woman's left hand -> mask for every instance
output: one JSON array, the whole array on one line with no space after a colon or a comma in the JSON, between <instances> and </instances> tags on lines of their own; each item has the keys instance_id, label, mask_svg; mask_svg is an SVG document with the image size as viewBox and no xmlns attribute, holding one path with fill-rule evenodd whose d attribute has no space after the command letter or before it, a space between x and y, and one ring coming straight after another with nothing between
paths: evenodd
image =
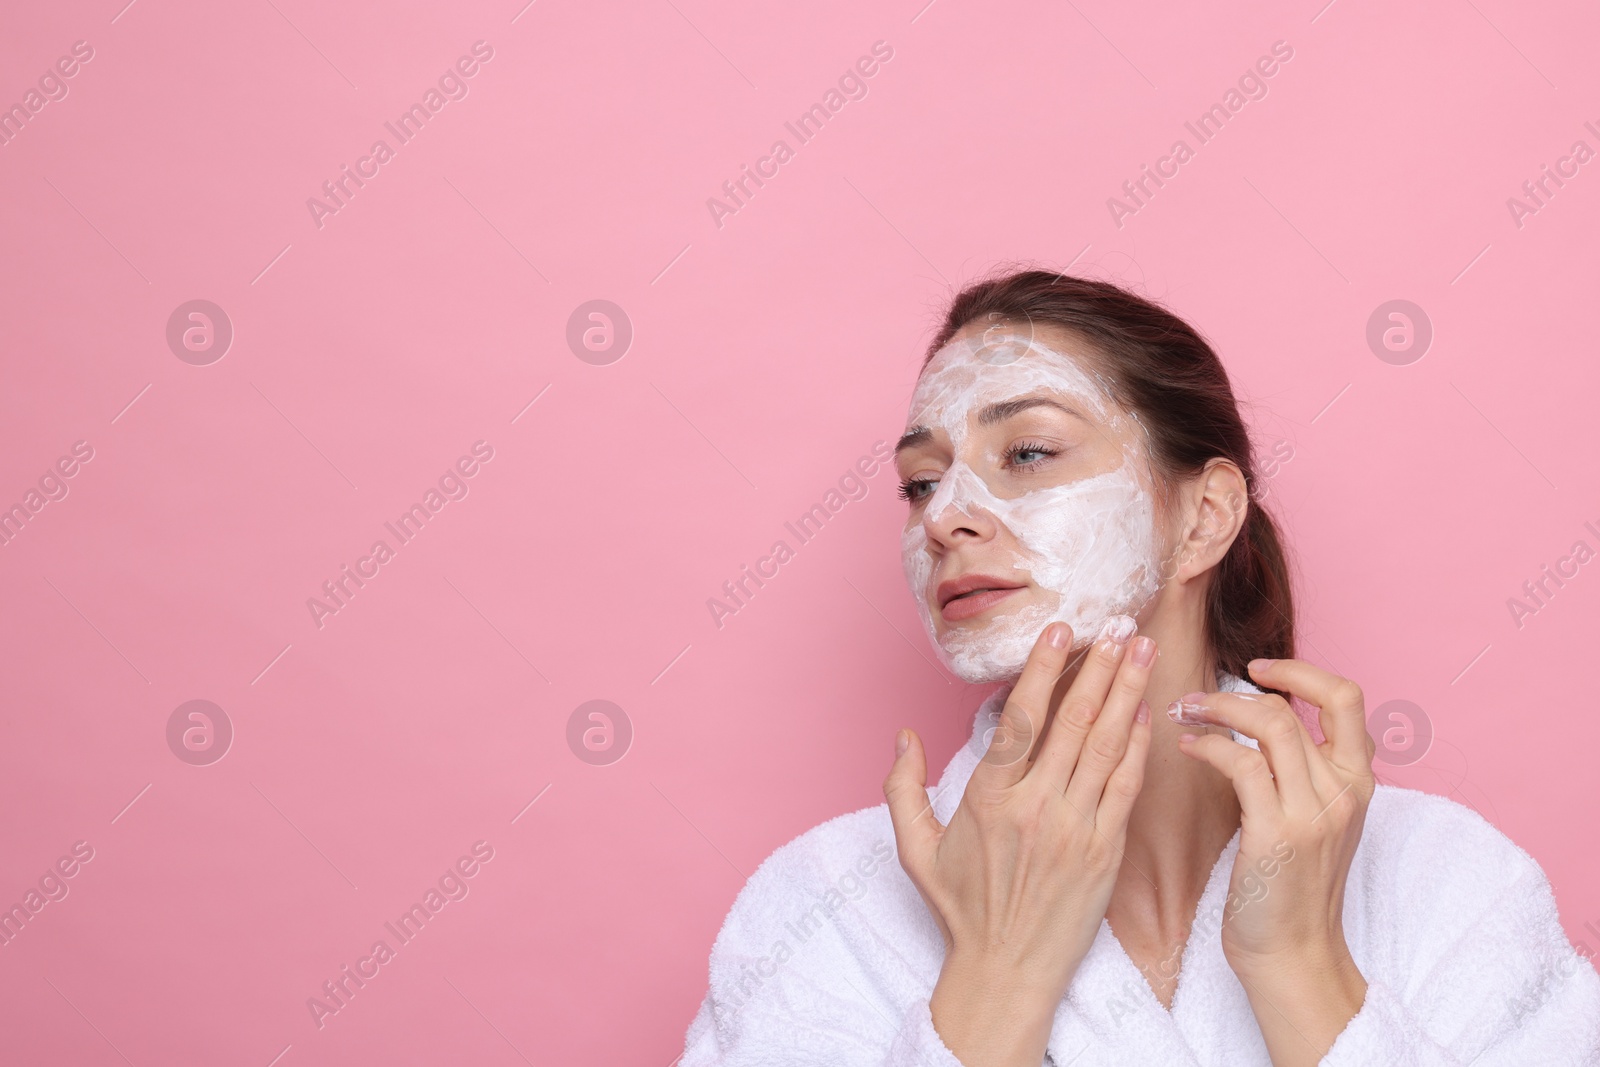
<instances>
[{"instance_id":1,"label":"woman's left hand","mask_svg":"<svg viewBox=\"0 0 1600 1067\"><path fill-rule=\"evenodd\" d=\"M1226 959L1246 988L1275 1063L1317 1062L1360 1008L1367 987L1346 946L1342 924L1344 889L1375 783L1371 765L1375 744L1366 729L1363 693L1358 684L1302 660L1252 660L1249 671L1257 685L1285 691L1320 709L1320 724L1326 739L1318 745L1285 699L1273 693L1217 692L1187 695L1168 712L1180 725L1225 727L1257 740L1259 752L1216 732L1187 737L1179 743L1181 752L1208 763L1232 781L1242 809L1240 842L1220 935Z\"/></svg>"}]
</instances>

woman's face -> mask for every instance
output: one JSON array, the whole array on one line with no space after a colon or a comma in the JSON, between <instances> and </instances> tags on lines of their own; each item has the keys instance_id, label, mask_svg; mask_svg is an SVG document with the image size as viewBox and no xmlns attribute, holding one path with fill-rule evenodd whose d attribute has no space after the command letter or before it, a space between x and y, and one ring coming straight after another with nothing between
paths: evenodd
<instances>
[{"instance_id":1,"label":"woman's face","mask_svg":"<svg viewBox=\"0 0 1600 1067\"><path fill-rule=\"evenodd\" d=\"M897 469L911 510L901 539L905 573L929 634L951 671L972 684L1015 679L1043 628L1055 620L1071 625L1075 649L1091 642L1111 614L1137 615L1160 588L1161 542L1144 430L1135 416L1114 403L1077 338L1062 328L1002 322L969 324L935 355L920 377L897 453Z\"/></svg>"}]
</instances>

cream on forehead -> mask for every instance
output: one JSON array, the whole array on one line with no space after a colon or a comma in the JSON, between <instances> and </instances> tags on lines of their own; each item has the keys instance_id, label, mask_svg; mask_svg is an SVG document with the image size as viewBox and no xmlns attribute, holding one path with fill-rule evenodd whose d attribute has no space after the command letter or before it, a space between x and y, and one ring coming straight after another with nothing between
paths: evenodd
<instances>
[{"instance_id":1,"label":"cream on forehead","mask_svg":"<svg viewBox=\"0 0 1600 1067\"><path fill-rule=\"evenodd\" d=\"M968 416L975 410L994 403L1032 394L1057 392L1078 400L1096 417L1114 426L1122 421L1111 399L1110 385L1086 360L1080 361L1031 337L1007 336L1002 339L964 338L952 341L937 352L918 383L911 402L911 426L943 429L958 451L966 438Z\"/></svg>"},{"instance_id":2,"label":"cream on forehead","mask_svg":"<svg viewBox=\"0 0 1600 1067\"><path fill-rule=\"evenodd\" d=\"M1160 586L1153 501L1136 473L1137 443L1124 452L1118 467L1077 481L1036 489L1011 499L1000 499L967 461L968 418L974 411L998 401L1051 391L1077 399L1109 428L1123 423L1106 382L1067 355L1031 339L1013 337L997 343L962 340L939 350L913 396L911 425L942 429L950 439L954 458L920 516L902 535L903 566L925 627L949 669L975 684L1016 677L1042 628L1056 620L1072 626L1074 648L1089 643L1110 615L1137 613ZM1020 551L997 576L1031 580L1043 594L1025 608L952 626L939 639L929 603L936 562L924 523L938 522L950 507L965 515L984 509L1010 532ZM992 574L998 569L992 561L984 566ZM981 465L996 466L991 455Z\"/></svg>"}]
</instances>

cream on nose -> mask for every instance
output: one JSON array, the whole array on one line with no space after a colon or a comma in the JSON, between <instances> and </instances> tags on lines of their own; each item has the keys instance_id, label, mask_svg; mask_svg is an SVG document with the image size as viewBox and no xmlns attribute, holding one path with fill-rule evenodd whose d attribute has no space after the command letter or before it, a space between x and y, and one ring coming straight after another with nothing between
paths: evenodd
<instances>
[{"instance_id":1,"label":"cream on nose","mask_svg":"<svg viewBox=\"0 0 1600 1067\"><path fill-rule=\"evenodd\" d=\"M983 481L965 462L958 460L941 475L939 484L928 504L926 515L930 521L939 521L943 518L945 510L953 507L963 514L971 516L976 508L981 506L991 514L995 513L994 498Z\"/></svg>"}]
</instances>

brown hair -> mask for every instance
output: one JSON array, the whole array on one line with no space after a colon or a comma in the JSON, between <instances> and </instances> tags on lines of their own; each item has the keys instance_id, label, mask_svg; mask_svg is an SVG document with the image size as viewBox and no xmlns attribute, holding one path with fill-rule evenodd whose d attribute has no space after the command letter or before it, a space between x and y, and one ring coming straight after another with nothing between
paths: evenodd
<instances>
[{"instance_id":1,"label":"brown hair","mask_svg":"<svg viewBox=\"0 0 1600 1067\"><path fill-rule=\"evenodd\" d=\"M1217 569L1207 595L1205 636L1217 669L1249 680L1246 664L1253 658L1294 658L1295 650L1294 612L1288 563L1276 521L1255 497L1258 476L1250 440L1226 372L1215 352L1199 332L1167 309L1110 283L1030 269L1008 273L969 285L953 298L923 364L972 320L1048 323L1071 331L1088 341L1117 403L1138 416L1147 433L1153 465L1162 499L1178 481L1199 474L1212 457L1226 457L1243 471L1250 499L1245 522Z\"/></svg>"}]
</instances>

